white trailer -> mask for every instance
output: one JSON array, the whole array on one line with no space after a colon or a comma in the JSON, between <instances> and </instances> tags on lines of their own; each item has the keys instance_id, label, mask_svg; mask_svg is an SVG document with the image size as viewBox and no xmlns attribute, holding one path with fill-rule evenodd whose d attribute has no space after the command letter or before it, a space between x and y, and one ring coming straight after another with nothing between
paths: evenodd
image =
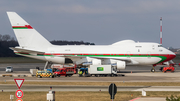
<instances>
[{"instance_id":1,"label":"white trailer","mask_svg":"<svg viewBox=\"0 0 180 101\"><path fill-rule=\"evenodd\" d=\"M115 68L110 65L90 65L90 71L89 72L91 76L94 75L97 77L102 76L117 76L117 72L116 68Z\"/></svg>"}]
</instances>

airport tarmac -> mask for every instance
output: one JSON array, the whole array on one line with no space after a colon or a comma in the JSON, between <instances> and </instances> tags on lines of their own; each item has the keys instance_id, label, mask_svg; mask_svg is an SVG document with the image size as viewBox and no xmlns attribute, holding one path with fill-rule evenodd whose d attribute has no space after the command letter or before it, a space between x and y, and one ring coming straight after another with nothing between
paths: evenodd
<instances>
[{"instance_id":1,"label":"airport tarmac","mask_svg":"<svg viewBox=\"0 0 180 101\"><path fill-rule=\"evenodd\" d=\"M65 77L45 78L29 77L31 75L29 71L31 69L35 69L36 67L40 67L40 69L43 69L45 64L43 63L13 63L9 64L0 64L0 79L1 82L14 81L14 78L24 78L26 83L26 81L39 82L43 81L54 82L111 82L160 82L180 82L180 67L175 67L175 72L173 73L169 72L165 73L159 71L160 66L155 67L156 71L155 73L151 73L150 70L153 67L149 66L127 66L126 69L119 72L120 74L124 74L126 76L114 77L78 77L78 74L73 75L72 77ZM30 85L24 84L21 89L24 91L48 91L50 86L54 87L53 88L52 90L59 91L100 91L98 90L104 91L108 91L108 86L77 86L73 85L69 86L65 85ZM178 86L118 86L117 89L119 91L143 91L141 90L150 91L180 91L180 87ZM15 91L18 89L15 84L0 84L0 90L3 90L4 92ZM4 69L8 66L13 66L14 70L13 73L6 73ZM145 101L150 101L153 99L151 98L142 98L142 97L138 99L134 99L131 101L142 101L147 100ZM13 77L2 77L1 75L3 74L11 74L15 76ZM154 98L158 101L165 101L164 98ZM24 75L28 75L28 77L21 77L17 77L18 74Z\"/></svg>"},{"instance_id":2,"label":"airport tarmac","mask_svg":"<svg viewBox=\"0 0 180 101\"><path fill-rule=\"evenodd\" d=\"M27 85L22 85L21 90L26 91L48 91L52 86L52 90L59 91L101 91L99 90L104 91L108 91L108 87L110 86L93 86L79 85L81 86L77 85L67 85L69 86L65 85L29 85L25 84ZM180 87L178 86L117 86L117 91L143 91L141 90L150 91L180 91ZM5 92L16 91L17 89L17 88L16 84L0 84L0 90L3 90Z\"/></svg>"},{"instance_id":3,"label":"airport tarmac","mask_svg":"<svg viewBox=\"0 0 180 101\"><path fill-rule=\"evenodd\" d=\"M5 71L5 68L8 66L12 66L15 72L16 71L29 71L31 69L35 69L37 67L41 68L39 69L44 69L45 63L1 63L0 66L0 71ZM120 71L120 73L131 73L132 70L134 73L149 72L150 72L150 71L152 67L153 66L126 66L126 67L125 69ZM163 66L156 66L155 69L157 71L161 71L158 69L161 69L159 68ZM180 73L180 67L175 67L175 71L179 71Z\"/></svg>"},{"instance_id":4,"label":"airport tarmac","mask_svg":"<svg viewBox=\"0 0 180 101\"><path fill-rule=\"evenodd\" d=\"M40 69L43 69L44 67L44 63L14 63L10 64L0 64L0 81L9 80L9 81L13 81L14 78L17 78L17 75L27 75L27 77L22 77L26 79L26 81L48 81L46 80L53 82L53 81L58 82L180 82L180 67L175 67L175 72L173 73L170 72L164 73L160 71L159 70L160 66L156 67L156 72L151 74L150 69L153 67L149 66L127 66L127 68L126 69L119 72L119 74L123 74L126 76L114 77L78 77L78 74L76 74L71 77L64 77L64 76L52 78L43 78L31 77L31 75L29 71L31 69L35 69L36 67L40 67ZM14 70L13 73L6 73L5 70L6 66L13 66ZM15 77L2 77L2 74L11 74Z\"/></svg>"},{"instance_id":5,"label":"airport tarmac","mask_svg":"<svg viewBox=\"0 0 180 101\"><path fill-rule=\"evenodd\" d=\"M24 78L27 81L38 81L38 82L42 81L59 82L180 82L180 72L168 73L164 73L160 72L158 73L154 73L148 72L150 73L122 73L126 76L112 77L78 77L78 74L76 74L71 77L64 77L64 76L52 78L45 78L29 77L22 77L19 78ZM13 78L18 78L20 77L15 76L15 77L2 77L1 75L3 74L0 74L0 82L1 81L12 81L15 79ZM27 75L31 76L31 74L27 72L27 73L24 74L29 74ZM10 73L6 73L8 74L12 74L16 75L18 74Z\"/></svg>"}]
</instances>

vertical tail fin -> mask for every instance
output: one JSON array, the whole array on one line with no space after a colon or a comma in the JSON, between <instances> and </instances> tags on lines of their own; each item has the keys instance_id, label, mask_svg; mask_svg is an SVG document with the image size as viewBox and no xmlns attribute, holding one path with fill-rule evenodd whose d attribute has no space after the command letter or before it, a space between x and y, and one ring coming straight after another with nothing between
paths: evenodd
<instances>
[{"instance_id":1,"label":"vertical tail fin","mask_svg":"<svg viewBox=\"0 0 180 101\"><path fill-rule=\"evenodd\" d=\"M18 41L18 42L20 46L20 47L25 48L36 49L41 50L45 49L50 46L51 46L51 43L47 40L39 33L32 27L23 19L15 12L7 12L7 14L9 18L11 24L14 32Z\"/></svg>"}]
</instances>

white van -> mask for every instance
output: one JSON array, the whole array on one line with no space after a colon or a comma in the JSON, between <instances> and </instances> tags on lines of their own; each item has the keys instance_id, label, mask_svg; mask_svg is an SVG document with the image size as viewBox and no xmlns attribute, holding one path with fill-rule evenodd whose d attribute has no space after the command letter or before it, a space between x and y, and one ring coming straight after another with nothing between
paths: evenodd
<instances>
[{"instance_id":1,"label":"white van","mask_svg":"<svg viewBox=\"0 0 180 101\"><path fill-rule=\"evenodd\" d=\"M6 72L13 72L13 67L11 66L7 66L6 68Z\"/></svg>"}]
</instances>

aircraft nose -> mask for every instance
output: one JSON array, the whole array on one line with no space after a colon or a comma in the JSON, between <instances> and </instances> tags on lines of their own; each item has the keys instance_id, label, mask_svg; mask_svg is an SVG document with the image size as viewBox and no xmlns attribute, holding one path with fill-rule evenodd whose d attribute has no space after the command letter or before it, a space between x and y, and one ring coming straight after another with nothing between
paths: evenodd
<instances>
[{"instance_id":1,"label":"aircraft nose","mask_svg":"<svg viewBox=\"0 0 180 101\"><path fill-rule=\"evenodd\" d=\"M166 61L165 59L165 63L167 61L169 61L175 58L176 56L176 54L172 52L170 52L172 53L168 55Z\"/></svg>"}]
</instances>

